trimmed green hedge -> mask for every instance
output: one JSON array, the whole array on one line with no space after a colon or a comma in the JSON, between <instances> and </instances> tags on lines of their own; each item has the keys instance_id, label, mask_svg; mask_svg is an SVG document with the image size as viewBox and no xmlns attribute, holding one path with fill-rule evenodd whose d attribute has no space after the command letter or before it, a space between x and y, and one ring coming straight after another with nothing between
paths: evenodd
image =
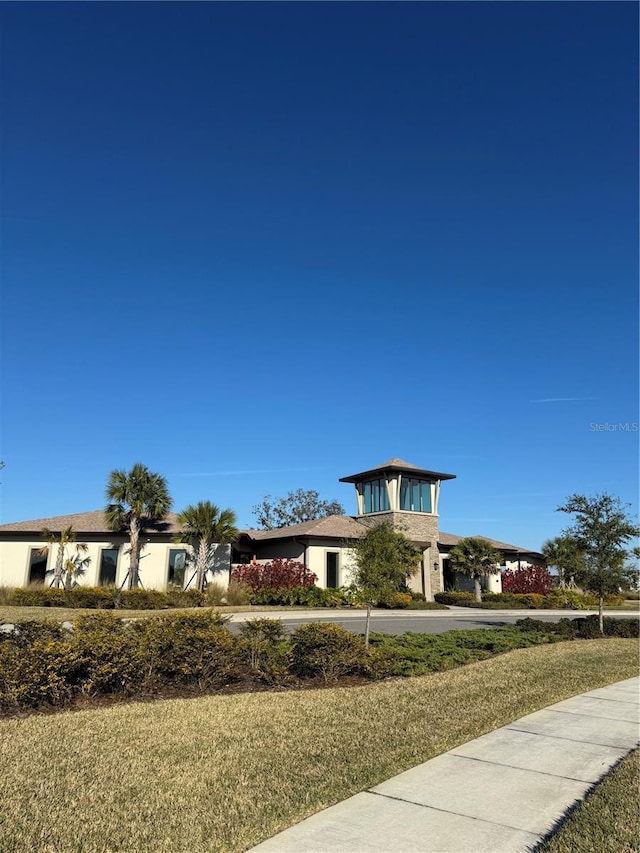
<instances>
[{"instance_id":1,"label":"trimmed green hedge","mask_svg":"<svg viewBox=\"0 0 640 853\"><path fill-rule=\"evenodd\" d=\"M574 590L556 589L545 595L534 593L519 594L511 593L482 593L482 603L476 602L472 592L451 592L437 593L434 597L437 602L448 605L472 607L483 609L569 609L574 610L591 609L597 606L598 601L596 597L578 592ZM607 602L614 604L618 601L618 597L608 597Z\"/></svg>"},{"instance_id":2,"label":"trimmed green hedge","mask_svg":"<svg viewBox=\"0 0 640 853\"><path fill-rule=\"evenodd\" d=\"M322 607L335 607L348 606L350 601L346 592L342 589L325 589L314 586L308 587L301 586L277 589L266 588L250 593L250 603L254 605L295 606Z\"/></svg>"},{"instance_id":3,"label":"trimmed green hedge","mask_svg":"<svg viewBox=\"0 0 640 853\"><path fill-rule=\"evenodd\" d=\"M172 590L165 592L144 589L124 590L102 587L88 587L78 586L71 589L59 589L41 586L32 586L25 588L17 588L8 596L5 603L10 606L65 607L75 609L85 608L92 609L154 609L196 607L204 605L206 600L205 594L196 590Z\"/></svg>"}]
</instances>

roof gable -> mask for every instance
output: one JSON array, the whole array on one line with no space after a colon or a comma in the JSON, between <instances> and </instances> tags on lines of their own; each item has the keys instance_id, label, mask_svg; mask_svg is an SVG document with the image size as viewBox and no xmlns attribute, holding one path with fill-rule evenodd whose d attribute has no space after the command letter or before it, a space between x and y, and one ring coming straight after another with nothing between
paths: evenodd
<instances>
[{"instance_id":1,"label":"roof gable","mask_svg":"<svg viewBox=\"0 0 640 853\"><path fill-rule=\"evenodd\" d=\"M255 541L261 541L296 538L300 537L331 538L348 539L359 538L366 533L368 527L349 516L337 515L332 515L295 525L271 530L249 530L244 533Z\"/></svg>"}]
</instances>

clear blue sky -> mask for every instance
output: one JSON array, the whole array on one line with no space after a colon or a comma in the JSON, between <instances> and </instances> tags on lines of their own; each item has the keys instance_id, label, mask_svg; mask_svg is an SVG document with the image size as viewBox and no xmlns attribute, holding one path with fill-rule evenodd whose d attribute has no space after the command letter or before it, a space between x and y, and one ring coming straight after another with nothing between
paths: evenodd
<instances>
[{"instance_id":1,"label":"clear blue sky","mask_svg":"<svg viewBox=\"0 0 640 853\"><path fill-rule=\"evenodd\" d=\"M638 6L632 3L45 3L1 4L3 113L2 190L2 523L100 508L109 471L139 461L167 476L177 509L204 498L236 510L241 526L252 525L251 507L265 494L312 487L356 512L351 487L336 480L394 456L459 477L443 485L440 528L460 535L483 534L536 549L569 520L553 510L569 494L608 491L637 505L638 481L638 170ZM591 426L629 424L629 431Z\"/></svg>"}]
</instances>

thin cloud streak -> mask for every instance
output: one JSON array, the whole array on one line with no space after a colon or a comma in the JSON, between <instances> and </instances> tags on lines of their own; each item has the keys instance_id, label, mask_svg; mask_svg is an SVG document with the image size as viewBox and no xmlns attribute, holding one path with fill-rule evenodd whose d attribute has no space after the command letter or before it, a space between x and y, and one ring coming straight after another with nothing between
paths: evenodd
<instances>
[{"instance_id":1,"label":"thin cloud streak","mask_svg":"<svg viewBox=\"0 0 640 853\"><path fill-rule=\"evenodd\" d=\"M173 474L174 477L205 477L228 476L236 476L262 474L283 473L298 472L320 470L326 470L326 468L319 466L310 466L308 467L272 469L258 469L238 470L203 472L184 472Z\"/></svg>"},{"instance_id":2,"label":"thin cloud streak","mask_svg":"<svg viewBox=\"0 0 640 853\"><path fill-rule=\"evenodd\" d=\"M544 398L540 399L530 400L527 402L534 404L538 404L555 403L562 402L585 401L591 401L599 399L595 397L562 397L560 398Z\"/></svg>"}]
</instances>

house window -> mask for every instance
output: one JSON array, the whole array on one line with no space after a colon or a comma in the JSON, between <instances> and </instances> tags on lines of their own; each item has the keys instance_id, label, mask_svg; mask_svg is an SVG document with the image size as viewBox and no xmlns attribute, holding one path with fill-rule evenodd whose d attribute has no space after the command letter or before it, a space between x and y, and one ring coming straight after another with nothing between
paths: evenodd
<instances>
[{"instance_id":1,"label":"house window","mask_svg":"<svg viewBox=\"0 0 640 853\"><path fill-rule=\"evenodd\" d=\"M48 548L32 548L30 553L29 566L28 583L33 584L43 584L45 580L49 550Z\"/></svg>"},{"instance_id":2,"label":"house window","mask_svg":"<svg viewBox=\"0 0 640 853\"><path fill-rule=\"evenodd\" d=\"M431 482L412 478L403 478L401 482L400 495L400 510L427 513L431 513Z\"/></svg>"},{"instance_id":3,"label":"house window","mask_svg":"<svg viewBox=\"0 0 640 853\"><path fill-rule=\"evenodd\" d=\"M365 482L363 485L364 509L364 513L371 513L390 510L386 481L381 479Z\"/></svg>"},{"instance_id":4,"label":"house window","mask_svg":"<svg viewBox=\"0 0 640 853\"><path fill-rule=\"evenodd\" d=\"M115 586L116 581L117 565L119 548L109 548L107 549L102 549L100 554L99 575L98 584L101 586Z\"/></svg>"},{"instance_id":5,"label":"house window","mask_svg":"<svg viewBox=\"0 0 640 853\"><path fill-rule=\"evenodd\" d=\"M326 588L338 588L339 584L339 552L326 552Z\"/></svg>"},{"instance_id":6,"label":"house window","mask_svg":"<svg viewBox=\"0 0 640 853\"><path fill-rule=\"evenodd\" d=\"M187 559L187 551L184 549L169 549L168 577L168 583L182 587L184 586L184 578Z\"/></svg>"}]
</instances>

